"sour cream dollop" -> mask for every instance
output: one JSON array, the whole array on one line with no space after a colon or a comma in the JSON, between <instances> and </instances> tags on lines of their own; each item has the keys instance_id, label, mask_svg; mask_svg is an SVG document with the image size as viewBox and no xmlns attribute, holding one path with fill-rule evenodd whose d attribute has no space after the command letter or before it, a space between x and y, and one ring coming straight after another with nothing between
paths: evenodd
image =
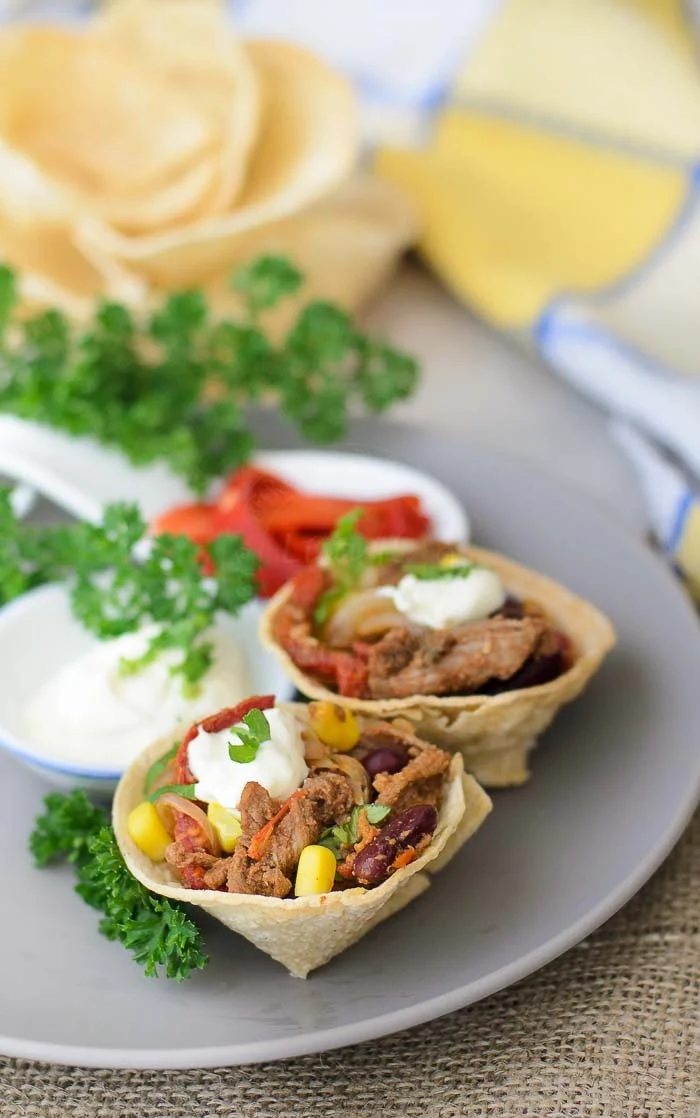
<instances>
[{"instance_id":1,"label":"sour cream dollop","mask_svg":"<svg viewBox=\"0 0 700 1118\"><path fill-rule=\"evenodd\" d=\"M473 567L468 575L436 579L421 579L412 574L404 575L396 587L382 587L379 593L391 599L397 609L412 622L435 629L441 629L468 622L482 620L502 607L506 599L505 590L498 576L492 570L482 567Z\"/></svg>"},{"instance_id":2,"label":"sour cream dollop","mask_svg":"<svg viewBox=\"0 0 700 1118\"><path fill-rule=\"evenodd\" d=\"M128 675L120 671L120 660L140 657L145 650L152 628L147 628L109 641L97 642L88 652L71 662L35 692L24 711L25 728L30 744L43 755L88 767L121 771L150 743L181 725L184 729L213 710L235 704L250 694L251 687L241 651L234 643L215 631L210 638L214 646L213 664L201 680L198 692L192 699L183 695L181 677L171 675L170 669L178 658L178 653L165 652L140 671Z\"/></svg>"},{"instance_id":3,"label":"sour cream dollop","mask_svg":"<svg viewBox=\"0 0 700 1118\"><path fill-rule=\"evenodd\" d=\"M250 781L258 781L275 799L286 799L299 788L308 773L299 723L291 712L276 708L264 711L270 729L270 739L261 744L254 759L249 762L233 761L229 755L229 744L240 744L240 739L233 728L214 733L208 733L201 729L188 747L189 768L196 779L196 798L207 803L216 802L235 812L245 785Z\"/></svg>"}]
</instances>

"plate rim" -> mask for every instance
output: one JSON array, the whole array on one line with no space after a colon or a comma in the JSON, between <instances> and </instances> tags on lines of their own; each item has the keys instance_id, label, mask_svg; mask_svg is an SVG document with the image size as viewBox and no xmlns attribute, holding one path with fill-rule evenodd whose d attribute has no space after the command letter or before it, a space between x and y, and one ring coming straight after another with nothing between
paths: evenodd
<instances>
[{"instance_id":1,"label":"plate rim","mask_svg":"<svg viewBox=\"0 0 700 1118\"><path fill-rule=\"evenodd\" d=\"M85 1068L125 1070L180 1070L234 1067L299 1057L367 1042L420 1025L476 1003L532 975L575 946L601 926L633 898L667 858L684 833L700 801L700 753L694 771L689 777L684 798L666 829L624 880L611 887L602 899L569 926L525 954L489 974L412 1005L345 1024L323 1029L306 1029L290 1036L247 1043L198 1047L134 1049L62 1044L0 1035L0 1053L8 1057ZM498 450L472 440L468 449L485 459L504 461L537 476L551 488L565 495L574 493L587 507L587 515L600 523L606 533L643 554L646 561L654 564L692 617L693 606L661 555L638 539L579 486L566 483L539 467L524 455Z\"/></svg>"}]
</instances>

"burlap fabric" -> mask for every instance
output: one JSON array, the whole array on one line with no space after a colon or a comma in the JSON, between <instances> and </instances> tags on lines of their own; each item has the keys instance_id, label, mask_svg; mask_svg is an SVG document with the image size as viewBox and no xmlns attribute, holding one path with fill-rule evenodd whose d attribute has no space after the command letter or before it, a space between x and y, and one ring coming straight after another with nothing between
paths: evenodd
<instances>
[{"instance_id":1,"label":"burlap fabric","mask_svg":"<svg viewBox=\"0 0 700 1118\"><path fill-rule=\"evenodd\" d=\"M234 1115L246 1118L358 1118L376 1114L392 1118L687 1118L700 1116L700 813L677 849L643 892L594 936L534 977L478 1005L409 1032L351 1049L274 1064L199 1072L137 1072L76 1070L11 1060L0 1061L0 1113L3 1118L199 1118Z\"/></svg>"}]
</instances>

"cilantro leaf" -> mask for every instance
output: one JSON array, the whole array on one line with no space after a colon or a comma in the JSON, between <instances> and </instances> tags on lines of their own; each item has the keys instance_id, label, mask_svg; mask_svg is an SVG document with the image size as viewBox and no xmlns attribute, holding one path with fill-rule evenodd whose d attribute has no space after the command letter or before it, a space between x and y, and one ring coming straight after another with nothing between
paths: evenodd
<instances>
[{"instance_id":1,"label":"cilantro leaf","mask_svg":"<svg viewBox=\"0 0 700 1118\"><path fill-rule=\"evenodd\" d=\"M442 566L438 564L405 564L404 571L420 580L432 581L437 580L445 580L468 577L473 571L476 565L465 560L462 564L451 566Z\"/></svg>"},{"instance_id":2,"label":"cilantro leaf","mask_svg":"<svg viewBox=\"0 0 700 1118\"><path fill-rule=\"evenodd\" d=\"M240 268L232 278L231 285L242 296L243 318L215 319L201 290L182 291L167 295L145 316L113 301L100 301L87 324L72 323L59 309L27 316L19 314L14 271L0 265L0 409L118 449L136 466L163 461L201 495L211 481L235 469L249 457L255 444L245 414L250 404L261 400L276 406L309 439L327 443L344 436L348 412L356 403L377 412L410 395L418 381L416 361L383 341L363 335L344 310L326 302L309 302L299 310L286 336L272 342L261 325L265 314L299 292L304 278L287 258L265 255Z\"/></svg>"},{"instance_id":3,"label":"cilantro leaf","mask_svg":"<svg viewBox=\"0 0 700 1118\"><path fill-rule=\"evenodd\" d=\"M166 793L174 793L188 800L196 800L196 784L169 784L160 786L146 796L146 800L150 802L154 802L162 795Z\"/></svg>"},{"instance_id":4,"label":"cilantro leaf","mask_svg":"<svg viewBox=\"0 0 700 1118\"><path fill-rule=\"evenodd\" d=\"M144 779L143 789L145 794L152 790L153 786L177 754L181 744L178 740L168 751L155 761L149 768Z\"/></svg>"},{"instance_id":5,"label":"cilantro leaf","mask_svg":"<svg viewBox=\"0 0 700 1118\"><path fill-rule=\"evenodd\" d=\"M80 789L70 794L52 793L44 799L44 813L37 819L28 843L38 868L63 859L75 864L77 873L76 891L86 903L102 913L98 928L108 939L116 940L129 950L148 976L164 975L180 981L208 962L201 947L201 933L180 904L152 894L131 875L122 857L104 810L93 806Z\"/></svg>"},{"instance_id":6,"label":"cilantro leaf","mask_svg":"<svg viewBox=\"0 0 700 1118\"><path fill-rule=\"evenodd\" d=\"M240 740L230 742L228 748L229 756L232 761L240 763L249 763L254 760L261 745L265 742L270 740L270 729L268 719L260 709L253 709L246 714L241 722L232 727L232 732Z\"/></svg>"},{"instance_id":7,"label":"cilantro leaf","mask_svg":"<svg viewBox=\"0 0 700 1118\"><path fill-rule=\"evenodd\" d=\"M371 804L357 805L353 808L349 820L343 824L338 824L324 831L318 841L319 845L325 846L333 852L337 861L341 861L349 848L353 847L359 840L359 821L362 811L366 814L368 823L375 825L383 821L391 811L390 807L376 803Z\"/></svg>"},{"instance_id":8,"label":"cilantro leaf","mask_svg":"<svg viewBox=\"0 0 700 1118\"><path fill-rule=\"evenodd\" d=\"M314 612L314 619L319 625L325 621L335 603L356 587L361 579L368 562L368 542L356 529L357 524L363 514L362 509L355 509L347 513L338 520L334 531L324 544L322 550L332 576L333 584L321 597Z\"/></svg>"}]
</instances>

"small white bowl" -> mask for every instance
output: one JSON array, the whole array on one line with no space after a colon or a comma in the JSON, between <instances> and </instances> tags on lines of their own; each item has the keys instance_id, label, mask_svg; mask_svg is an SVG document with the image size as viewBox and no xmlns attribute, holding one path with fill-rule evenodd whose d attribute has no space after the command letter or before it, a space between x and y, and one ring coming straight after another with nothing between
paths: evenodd
<instances>
[{"instance_id":1,"label":"small white bowl","mask_svg":"<svg viewBox=\"0 0 700 1118\"><path fill-rule=\"evenodd\" d=\"M0 744L19 760L54 785L65 788L80 788L106 796L110 796L123 772L96 764L85 767L44 756L27 738L23 725L24 709L34 693L66 664L93 648L96 640L71 615L66 588L60 585L47 585L27 593L0 609ZM291 698L294 688L273 657L260 644L256 633L262 605L256 601L248 604L237 618L222 615L216 627L243 650L251 680L251 694L274 694L284 700Z\"/></svg>"},{"instance_id":2,"label":"small white bowl","mask_svg":"<svg viewBox=\"0 0 700 1118\"><path fill-rule=\"evenodd\" d=\"M138 503L147 521L176 504L193 500L184 482L161 463L141 468L134 467L120 452L106 448L88 438L79 438L12 416L4 415L0 417L0 471L22 481L77 518L95 522L100 520L104 506L113 501L134 501ZM260 452L252 462L313 493L357 499L377 499L411 492L419 496L434 525L434 534L446 540L467 542L470 524L461 503L445 486L428 475L403 464L380 458L345 452L312 450L308 451Z\"/></svg>"}]
</instances>

